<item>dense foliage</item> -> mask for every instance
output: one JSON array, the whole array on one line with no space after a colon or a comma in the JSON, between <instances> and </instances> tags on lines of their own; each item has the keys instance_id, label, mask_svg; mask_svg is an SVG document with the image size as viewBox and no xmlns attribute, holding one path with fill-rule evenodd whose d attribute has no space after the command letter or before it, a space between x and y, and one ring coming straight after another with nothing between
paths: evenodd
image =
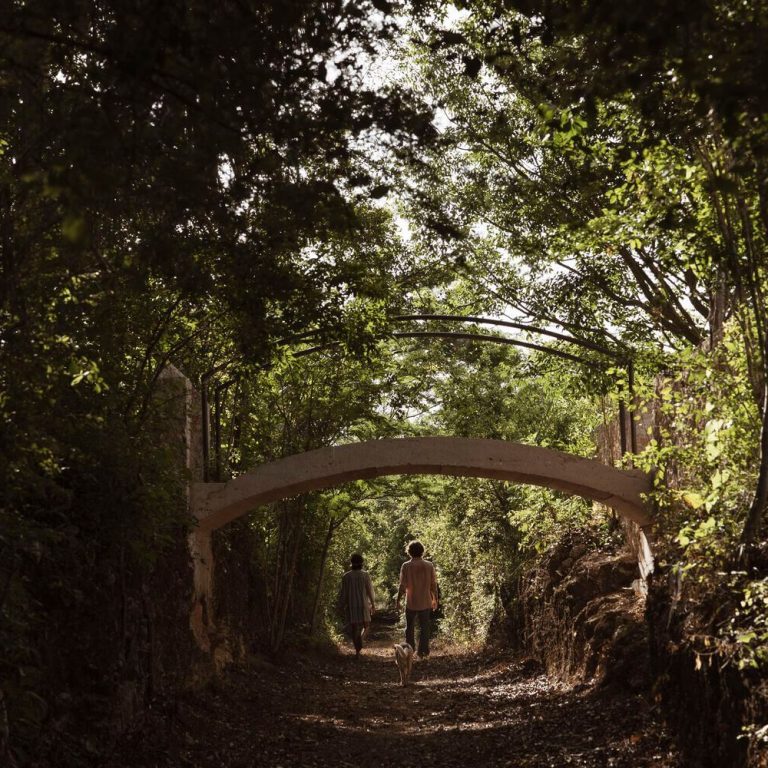
<instances>
[{"instance_id":1,"label":"dense foliage","mask_svg":"<svg viewBox=\"0 0 768 768\"><path fill-rule=\"evenodd\" d=\"M409 287L412 268L386 213L371 203L393 167L364 154L362 140L397 149L397 163L414 157L432 129L415 99L403 90L364 82L370 61L395 28L373 3L147 3L117 0L73 2L5 3L0 24L0 417L4 426L0 435L0 670L18 761L46 751L74 728L112 725L110 707L125 680L141 681L134 699L152 695L153 627L166 609L149 600L152 578L176 580L168 553L182 551L188 520L178 459L167 445L170 430L160 385L163 369L171 361L205 390L211 376L250 375L268 363L278 341L322 320L326 335L344 339L357 324L356 302L378 302ZM60 762L86 760L75 741L65 749ZM0 760L5 761L8 731L0 724Z\"/></svg>"},{"instance_id":2,"label":"dense foliage","mask_svg":"<svg viewBox=\"0 0 768 768\"><path fill-rule=\"evenodd\" d=\"M651 441L638 464L656 473L660 561L678 575L674 600L691 608L690 642L705 660L719 652L720 663L765 668L765 516L768 499L768 339L765 322L768 285L766 179L766 126L765 53L758 42L766 27L764 2L687 4L574 3L566 2L458 3L445 13L430 3L410 53L412 70L443 115L439 123L444 141L434 153L434 199L451 221L455 249L467 259L462 277L470 306L514 310L518 319L554 323L581 338L598 342L636 360L644 405L635 409L636 417L649 427ZM419 196L410 201L413 220L419 222Z\"/></svg>"},{"instance_id":3,"label":"dense foliage","mask_svg":"<svg viewBox=\"0 0 768 768\"><path fill-rule=\"evenodd\" d=\"M445 434L514 440L594 456L597 430L607 439L621 403L650 431L643 455L624 458L657 474L658 553L701 618L691 642L703 656L717 649L729 663L762 670L768 662L765 514L768 501L768 165L764 0L647 3L547 0L388 3L383 0L200 3L126 0L8 2L0 21L0 630L0 755L23 763L57 753L60 766L92 761L123 710L150 698L190 655L187 621L185 476L172 440L173 414L163 395L163 372L170 363L190 377L211 413L204 476L221 481L268 460L325 445L386 436ZM216 537L223 586L216 599L222 616L238 614L252 648L276 652L300 635L333 631L336 584L351 550L364 551L384 605L394 589L405 540L421 535L440 570L445 637L482 640L507 601L520 568L576 526L587 526L607 540L616 522L577 498L486 481L412 478L360 482L259 509ZM456 316L504 318L518 335L465 321L457 337ZM150 598L165 583L167 606Z\"/></svg>"},{"instance_id":4,"label":"dense foliage","mask_svg":"<svg viewBox=\"0 0 768 768\"><path fill-rule=\"evenodd\" d=\"M739 327L754 398L760 411L759 468L752 504L743 513L743 542L753 544L761 531L768 496L767 339L765 326L767 259L765 91L760 72L765 53L742 57L759 38L766 20L762 2L746 3L736 11L729 2L708 4L692 15L676 4L659 4L650 9L623 4L532 3L500 5L493 3L464 3L435 23L436 8L426 15L415 49L424 88L444 111L444 133L449 152L439 150L435 160L436 198L453 221L475 301L515 309L526 318L557 323L579 336L632 345L636 354L678 352L705 343L711 349L721 341L726 320L733 317Z\"/></svg>"}]
</instances>

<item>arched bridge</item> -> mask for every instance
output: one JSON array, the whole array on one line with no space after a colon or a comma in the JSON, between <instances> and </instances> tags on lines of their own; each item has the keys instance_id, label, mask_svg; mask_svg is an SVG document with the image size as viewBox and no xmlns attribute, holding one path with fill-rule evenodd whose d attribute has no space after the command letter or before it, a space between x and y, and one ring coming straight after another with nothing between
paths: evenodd
<instances>
[{"instance_id":1,"label":"arched bridge","mask_svg":"<svg viewBox=\"0 0 768 768\"><path fill-rule=\"evenodd\" d=\"M400 474L434 474L488 478L543 486L601 502L643 527L650 523L650 516L642 498L651 488L650 476L640 471L616 469L596 461L550 449L498 440L446 437L420 437L414 438L384 439L317 449L265 464L226 483L194 483L192 490L191 506L201 532L215 530L260 505L306 492L323 489L351 481Z\"/></svg>"}]
</instances>

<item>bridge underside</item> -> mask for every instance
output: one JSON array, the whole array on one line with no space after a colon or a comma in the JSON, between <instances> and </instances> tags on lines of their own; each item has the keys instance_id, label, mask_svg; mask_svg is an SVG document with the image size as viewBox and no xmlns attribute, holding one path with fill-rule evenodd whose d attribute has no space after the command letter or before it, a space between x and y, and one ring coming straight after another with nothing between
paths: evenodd
<instances>
[{"instance_id":1,"label":"bridge underside","mask_svg":"<svg viewBox=\"0 0 768 768\"><path fill-rule=\"evenodd\" d=\"M308 492L333 487L350 481L400 474L433 474L487 478L543 486L601 502L642 527L652 522L642 495L651 491L651 480L647 474L636 470L620 470L598 462L551 449L496 440L449 437L422 437L378 440L323 448L291 456L263 465L226 483L194 483L192 489L191 506L201 532L214 530L264 504Z\"/></svg>"}]
</instances>

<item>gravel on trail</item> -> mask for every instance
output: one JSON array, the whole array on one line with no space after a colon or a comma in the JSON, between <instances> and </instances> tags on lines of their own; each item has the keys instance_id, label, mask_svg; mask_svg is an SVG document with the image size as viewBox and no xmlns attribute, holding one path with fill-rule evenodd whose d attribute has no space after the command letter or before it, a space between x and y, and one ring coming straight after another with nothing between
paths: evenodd
<instances>
[{"instance_id":1,"label":"gravel on trail","mask_svg":"<svg viewBox=\"0 0 768 768\"><path fill-rule=\"evenodd\" d=\"M529 768L580 766L587 768L676 768L683 765L657 711L643 695L555 683L535 663L497 652L473 652L436 646L431 658L415 663L410 686L402 688L393 658L393 626L380 621L375 625L360 659L346 646L336 654L292 655L275 664L263 659L230 670L220 682L185 694L173 706L152 710L138 727L121 742L107 768L168 768L173 765L200 768L309 768L316 766L360 768L392 768L409 765L446 768L475 766Z\"/></svg>"}]
</instances>

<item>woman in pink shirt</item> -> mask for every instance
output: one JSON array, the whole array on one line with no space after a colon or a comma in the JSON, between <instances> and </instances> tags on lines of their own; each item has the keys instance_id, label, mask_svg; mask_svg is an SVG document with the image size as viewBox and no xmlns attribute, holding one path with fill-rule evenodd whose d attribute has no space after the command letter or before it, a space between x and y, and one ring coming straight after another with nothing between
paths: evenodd
<instances>
[{"instance_id":1,"label":"woman in pink shirt","mask_svg":"<svg viewBox=\"0 0 768 768\"><path fill-rule=\"evenodd\" d=\"M427 658L429 654L431 611L438 608L438 592L435 568L431 562L423 560L424 546L418 541L411 541L405 550L411 559L402 565L400 572L400 583L396 606L399 613L402 595L406 595L406 641L415 649L415 625L417 617L420 627L418 653L418 658Z\"/></svg>"}]
</instances>

